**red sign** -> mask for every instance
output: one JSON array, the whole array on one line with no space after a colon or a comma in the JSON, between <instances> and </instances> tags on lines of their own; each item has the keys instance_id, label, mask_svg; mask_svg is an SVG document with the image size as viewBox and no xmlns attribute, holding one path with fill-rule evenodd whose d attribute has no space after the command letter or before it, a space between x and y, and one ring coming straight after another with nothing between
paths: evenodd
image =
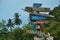
<instances>
[{"instance_id":1,"label":"red sign","mask_svg":"<svg viewBox=\"0 0 60 40\"><path fill-rule=\"evenodd\" d=\"M44 27L45 26L39 26L38 24L38 28L42 29L43 31Z\"/></svg>"}]
</instances>

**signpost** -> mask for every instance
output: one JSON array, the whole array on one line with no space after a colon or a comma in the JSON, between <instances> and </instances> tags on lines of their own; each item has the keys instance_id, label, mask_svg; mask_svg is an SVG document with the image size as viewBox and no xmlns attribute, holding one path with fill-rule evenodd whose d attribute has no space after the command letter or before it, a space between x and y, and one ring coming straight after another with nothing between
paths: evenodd
<instances>
[{"instance_id":1,"label":"signpost","mask_svg":"<svg viewBox=\"0 0 60 40\"><path fill-rule=\"evenodd\" d=\"M27 33L31 34L30 33L36 34L37 31L37 34L39 34L40 37L38 37L36 36L34 37L34 40L44 40L44 36L41 36L41 34L43 34L44 31L43 31L45 27L44 24L49 23L49 21L46 20L47 19L47 17L55 17L51 15L47 15L47 14L42 15L39 12L51 12L50 8L43 8L41 7L42 4L39 3L35 3L33 4L33 7L25 7L24 11L28 12L29 13L29 17L31 22L32 21L33 23L37 23L34 25L32 24L33 26L31 26L32 27L32 31L31 30L27 30ZM36 28L39 28L38 30ZM37 25L36 27L35 25ZM36 30L34 30L35 28ZM40 32L38 33L38 31ZM38 24L40 24L38 25ZM40 34L39 33L40 33ZM49 38L48 39L49 39Z\"/></svg>"}]
</instances>

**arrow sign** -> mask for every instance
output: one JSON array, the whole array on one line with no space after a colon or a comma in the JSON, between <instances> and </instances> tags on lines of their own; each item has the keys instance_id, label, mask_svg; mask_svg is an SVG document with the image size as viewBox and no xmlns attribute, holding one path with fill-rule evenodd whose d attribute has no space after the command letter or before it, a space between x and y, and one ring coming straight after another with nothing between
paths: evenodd
<instances>
[{"instance_id":1,"label":"arrow sign","mask_svg":"<svg viewBox=\"0 0 60 40\"><path fill-rule=\"evenodd\" d=\"M50 8L33 8L34 11L45 12L50 12L51 11Z\"/></svg>"},{"instance_id":2,"label":"arrow sign","mask_svg":"<svg viewBox=\"0 0 60 40\"><path fill-rule=\"evenodd\" d=\"M34 15L32 16L31 17L32 22L33 21L38 20L45 20L46 18L44 16Z\"/></svg>"}]
</instances>

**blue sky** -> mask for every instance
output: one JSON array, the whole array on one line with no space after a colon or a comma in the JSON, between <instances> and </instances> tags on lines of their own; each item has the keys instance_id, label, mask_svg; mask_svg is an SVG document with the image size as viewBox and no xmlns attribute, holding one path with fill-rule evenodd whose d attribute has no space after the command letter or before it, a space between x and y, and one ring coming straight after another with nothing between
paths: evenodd
<instances>
[{"instance_id":1,"label":"blue sky","mask_svg":"<svg viewBox=\"0 0 60 40\"><path fill-rule=\"evenodd\" d=\"M22 10L22 8L25 8L27 6L33 6L33 3L42 3L43 4L42 7L48 7L52 9L60 4L60 0L0 0L0 22L2 19L7 20L10 18L12 19L14 17L14 13L17 12L21 15L20 18L22 19L22 23L21 26L28 23L28 18L29 20L28 16L29 17L28 13Z\"/></svg>"}]
</instances>

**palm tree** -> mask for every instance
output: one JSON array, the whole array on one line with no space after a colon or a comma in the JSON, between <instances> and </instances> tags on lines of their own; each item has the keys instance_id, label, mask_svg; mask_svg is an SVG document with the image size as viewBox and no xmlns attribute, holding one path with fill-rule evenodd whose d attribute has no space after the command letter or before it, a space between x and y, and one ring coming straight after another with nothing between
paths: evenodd
<instances>
[{"instance_id":1,"label":"palm tree","mask_svg":"<svg viewBox=\"0 0 60 40\"><path fill-rule=\"evenodd\" d=\"M13 24L11 19L9 19L7 24L8 28L9 26L12 33L12 29L14 26L14 24Z\"/></svg>"},{"instance_id":2,"label":"palm tree","mask_svg":"<svg viewBox=\"0 0 60 40\"><path fill-rule=\"evenodd\" d=\"M5 36L7 40L7 35L8 29L7 31L6 21L2 19L2 22L0 22L0 37L3 39L0 40L4 40ZM3 37L4 38L2 38L2 37Z\"/></svg>"},{"instance_id":3,"label":"palm tree","mask_svg":"<svg viewBox=\"0 0 60 40\"><path fill-rule=\"evenodd\" d=\"M19 25L18 26L22 23L21 19L19 19L19 16L21 16L17 13L15 13L14 17L15 15L15 21L14 19L15 25Z\"/></svg>"},{"instance_id":4,"label":"palm tree","mask_svg":"<svg viewBox=\"0 0 60 40\"><path fill-rule=\"evenodd\" d=\"M3 30L4 34L7 30L6 23L6 21L2 19L2 22L0 22L0 27L1 29L0 30Z\"/></svg>"}]
</instances>

